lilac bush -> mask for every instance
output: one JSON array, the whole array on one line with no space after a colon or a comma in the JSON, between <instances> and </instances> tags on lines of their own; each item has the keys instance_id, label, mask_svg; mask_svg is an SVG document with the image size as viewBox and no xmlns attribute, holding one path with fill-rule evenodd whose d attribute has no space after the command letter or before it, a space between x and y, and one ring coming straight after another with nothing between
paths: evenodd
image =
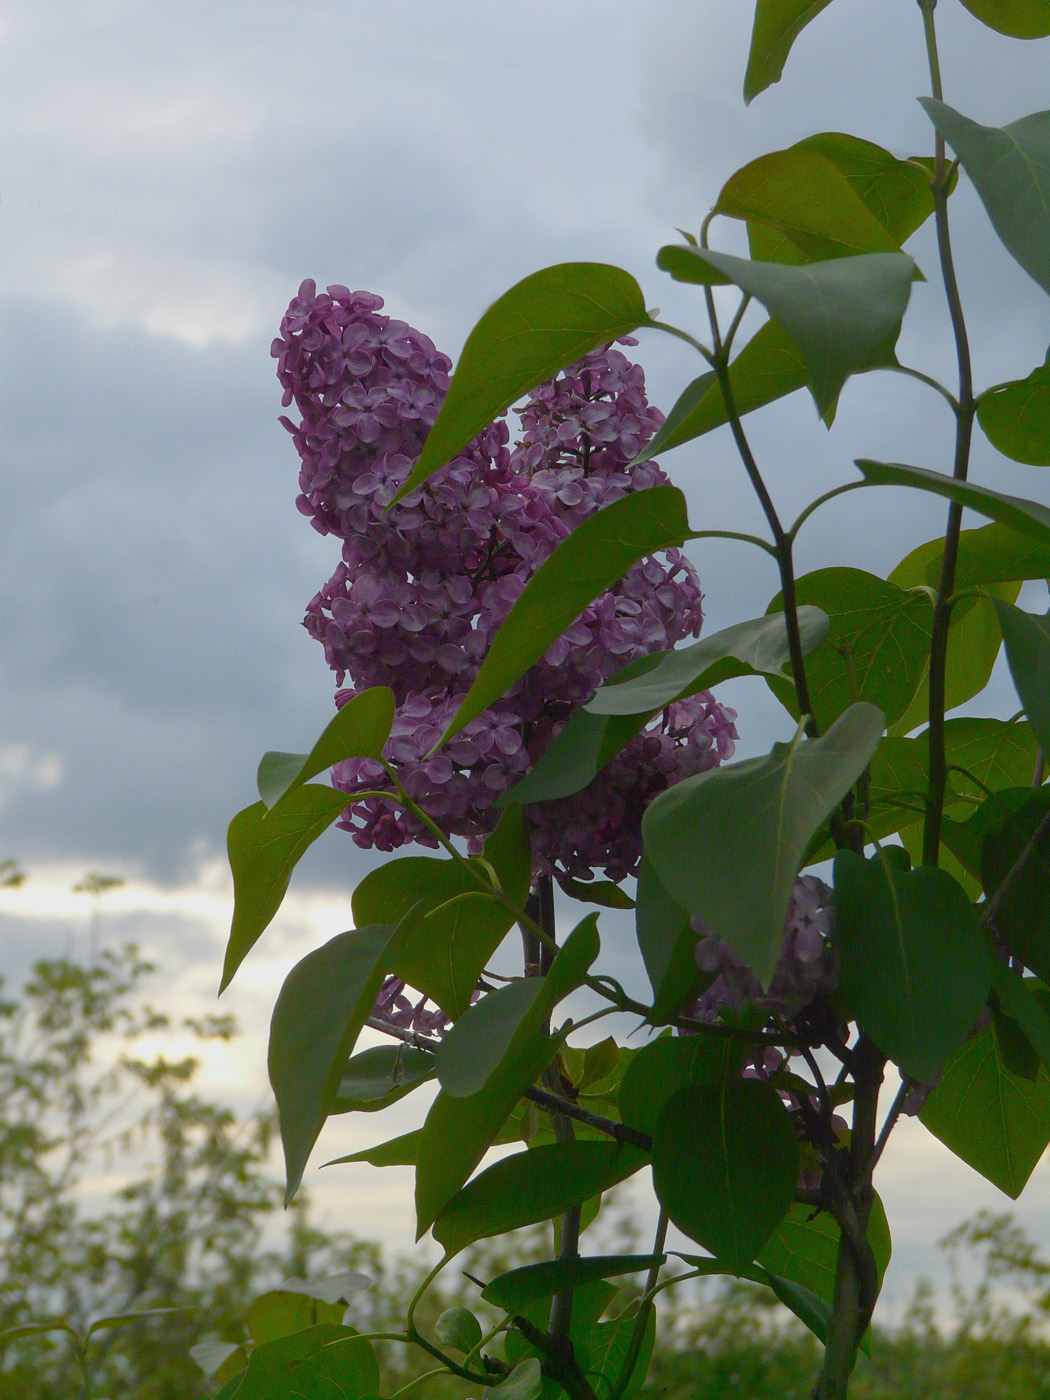
<instances>
[{"instance_id":1,"label":"lilac bush","mask_svg":"<svg viewBox=\"0 0 1050 1400\"><path fill-rule=\"evenodd\" d=\"M522 431L512 447L506 419L493 423L423 487L386 509L413 467L448 387L451 362L422 333L381 313L382 298L336 285L321 293L307 280L289 307L273 346L286 408L294 404L302 420L283 418L301 458L299 509L319 532L342 540L342 562L308 606L305 622L337 676L339 705L371 686L389 685L399 706L385 756L420 809L447 833L467 838L474 851L495 824L498 799L535 763L574 710L626 664L701 633L702 592L694 568L677 549L641 562L594 602L498 704L466 726L439 755L427 756L456 711L501 624L535 570L586 517L628 494L667 482L656 463L629 465L664 418L647 400L643 372L616 347L601 348L534 390L518 413ZM641 816L648 802L667 786L733 756L736 713L704 691L671 707L629 744L583 793L530 809L536 870L589 879L598 869L617 881L638 869ZM350 804L341 821L359 846L390 852L406 843L436 844L420 819L375 795ZM391 787L381 764L357 758L336 766L332 780L351 795Z\"/></svg>"}]
</instances>

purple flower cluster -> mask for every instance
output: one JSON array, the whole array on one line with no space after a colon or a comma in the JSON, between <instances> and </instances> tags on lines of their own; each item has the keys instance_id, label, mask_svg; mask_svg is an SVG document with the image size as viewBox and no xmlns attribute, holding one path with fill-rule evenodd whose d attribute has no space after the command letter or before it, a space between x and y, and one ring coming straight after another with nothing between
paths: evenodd
<instances>
[{"instance_id":1,"label":"purple flower cluster","mask_svg":"<svg viewBox=\"0 0 1050 1400\"><path fill-rule=\"evenodd\" d=\"M663 418L646 400L643 372L614 347L597 351L532 392L520 413L522 435L512 448L505 420L492 424L459 455L389 512L386 508L412 469L447 389L451 364L423 334L381 313L381 298L335 285L322 294L306 281L291 304L273 346L286 407L294 402L302 421L281 420L293 435L301 460L299 508L319 531L342 539L342 563L307 608L306 628L321 644L343 690L337 704L374 685L390 686L399 706L386 754L408 792L432 821L476 845L495 825L497 799L538 759L570 714L628 662L700 634L702 596L694 569L676 549L635 565L614 588L595 601L512 689L435 756L426 757L467 691L497 631L534 571L586 517L623 496L667 480L655 463L628 466ZM578 796L531 810L537 867L586 878L598 867L618 879L636 868L640 852L639 818L648 800L667 785L719 763L733 753L735 714L704 693L670 708ZM342 820L360 846L390 850L412 841L435 844L419 820L382 798L366 798L350 805ZM350 794L389 787L383 768L364 759L338 764L332 779Z\"/></svg>"},{"instance_id":2,"label":"purple flower cluster","mask_svg":"<svg viewBox=\"0 0 1050 1400\"><path fill-rule=\"evenodd\" d=\"M695 952L696 965L713 979L688 1014L694 1020L714 1021L725 1007L735 1011L750 1002L772 1014L781 1014L789 1019L822 993L834 990L838 981L838 965L831 942L833 927L833 890L816 876L800 875L795 882L774 977L767 992L763 992L758 981L726 942L709 930L700 919L690 920L699 937Z\"/></svg>"}]
</instances>

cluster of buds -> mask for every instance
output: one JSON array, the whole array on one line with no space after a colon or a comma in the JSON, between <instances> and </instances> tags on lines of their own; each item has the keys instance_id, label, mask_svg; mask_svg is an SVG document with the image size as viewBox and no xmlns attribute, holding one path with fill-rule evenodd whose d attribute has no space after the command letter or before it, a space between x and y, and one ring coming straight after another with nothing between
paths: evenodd
<instances>
[{"instance_id":1,"label":"cluster of buds","mask_svg":"<svg viewBox=\"0 0 1050 1400\"><path fill-rule=\"evenodd\" d=\"M566 720L603 682L632 661L700 635L702 593L693 565L676 549L641 562L589 607L502 699L436 754L430 754L478 671L494 636L533 573L585 518L616 500L667 481L656 463L630 464L663 419L646 399L643 372L615 347L600 349L533 391L519 413L522 434L512 447L506 420L494 422L448 464L390 509L393 497L409 476L448 387L451 363L421 332L381 314L381 298L335 285L322 294L307 280L289 307L273 347L286 408L294 403L302 419L283 418L301 457L299 509L320 532L340 538L343 559L308 607L305 622L338 678L337 704L380 683L393 689L399 709L385 754L411 798L431 820L477 849L496 823L496 802L539 758ZM536 869L587 879L598 869L618 880L638 868L641 812L658 791L733 755L736 714L703 692L663 712L579 795L529 809ZM379 796L351 802L341 821L361 847L392 850L410 841L432 846L434 838L414 814ZM370 760L351 760L336 766L332 780L352 795L390 787L385 770Z\"/></svg>"}]
</instances>

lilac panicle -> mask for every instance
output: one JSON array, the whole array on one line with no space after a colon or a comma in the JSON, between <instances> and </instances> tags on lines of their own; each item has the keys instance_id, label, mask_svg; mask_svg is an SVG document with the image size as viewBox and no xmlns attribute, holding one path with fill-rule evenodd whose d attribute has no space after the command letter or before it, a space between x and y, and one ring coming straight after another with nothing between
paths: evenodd
<instances>
[{"instance_id":1,"label":"lilac panicle","mask_svg":"<svg viewBox=\"0 0 1050 1400\"><path fill-rule=\"evenodd\" d=\"M451 363L422 333L384 315L379 297L334 285L322 294L308 280L290 305L273 346L286 407L296 405L301 422L285 418L301 460L299 508L318 530L342 540L342 562L307 608L305 627L320 643L341 687L337 704L374 685L390 685L399 707L385 755L420 808L443 829L477 846L496 823L498 798L535 763L568 717L606 680L630 662L699 635L703 619L700 584L691 563L676 549L640 562L584 612L507 694L432 758L427 755L457 710L498 629L533 573L583 520L607 504L667 480L657 464L629 465L663 419L646 398L643 371L614 346L596 351L532 391L519 414L522 432L512 447L505 419L491 424L455 458L390 511L391 500L410 473L448 388ZM618 880L638 868L641 812L656 792L733 755L736 714L703 692L664 711L580 795L529 809L537 868L587 878L597 869ZM412 814L379 797L351 803L341 820L359 845L389 851L411 841L433 846L434 838ZM351 794L390 785L379 764L352 759L333 769L333 781Z\"/></svg>"}]
</instances>

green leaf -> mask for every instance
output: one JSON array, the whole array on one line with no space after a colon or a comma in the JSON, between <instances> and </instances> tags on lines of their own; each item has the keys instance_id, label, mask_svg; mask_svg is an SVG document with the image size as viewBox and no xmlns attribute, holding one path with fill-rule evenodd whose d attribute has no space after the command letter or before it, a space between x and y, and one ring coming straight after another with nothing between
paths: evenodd
<instances>
[{"instance_id":1,"label":"green leaf","mask_svg":"<svg viewBox=\"0 0 1050 1400\"><path fill-rule=\"evenodd\" d=\"M460 1070L460 1055L473 1046L482 1062L481 1088L467 1095L455 1096L444 1090L437 1095L425 1121L417 1168L415 1196L419 1236L427 1230L477 1166L515 1105L551 1058L558 1044L544 1029L553 1006L581 984L598 953L597 914L588 915L570 935L544 978L536 980L540 990L526 993L534 998L522 1011L507 1041L492 1049L484 1043L490 1017L480 1001L463 1016L443 1042L438 1064L438 1074L447 1073L458 1086L464 1083Z\"/></svg>"},{"instance_id":2,"label":"green leaf","mask_svg":"<svg viewBox=\"0 0 1050 1400\"><path fill-rule=\"evenodd\" d=\"M419 916L399 947L391 972L431 999L451 1018L459 1017L468 1006L482 971L514 922L514 913L483 890L469 872L458 861L431 857L404 857L389 862L367 875L354 892L352 906L356 924L397 923L415 905L420 904ZM520 807L510 804L484 846L484 859L492 866L512 906L522 907L527 899L531 874L531 853L528 834Z\"/></svg>"},{"instance_id":3,"label":"green leaf","mask_svg":"<svg viewBox=\"0 0 1050 1400\"><path fill-rule=\"evenodd\" d=\"M487 1397L493 1397L497 1400L535 1400L542 1395L543 1381L540 1361L534 1357L527 1357L516 1365L506 1377L496 1385L488 1388L482 1393Z\"/></svg>"},{"instance_id":4,"label":"green leaf","mask_svg":"<svg viewBox=\"0 0 1050 1400\"><path fill-rule=\"evenodd\" d=\"M240 1384L235 1393L239 1400L338 1400L373 1400L378 1394L380 1381L378 1363L370 1342L356 1335L351 1328L325 1323L266 1343L254 1349Z\"/></svg>"},{"instance_id":5,"label":"green leaf","mask_svg":"<svg viewBox=\"0 0 1050 1400\"><path fill-rule=\"evenodd\" d=\"M234 883L234 911L219 991L225 990L243 960L280 907L296 864L309 846L334 822L350 801L347 794L326 786L310 784L291 791L277 810L269 811L261 801L239 812L230 823L227 840L228 856Z\"/></svg>"},{"instance_id":6,"label":"green leaf","mask_svg":"<svg viewBox=\"0 0 1050 1400\"><path fill-rule=\"evenodd\" d=\"M794 41L805 26L826 7L830 0L757 0L753 29L743 90L746 103L781 78L783 68Z\"/></svg>"},{"instance_id":7,"label":"green leaf","mask_svg":"<svg viewBox=\"0 0 1050 1400\"><path fill-rule=\"evenodd\" d=\"M279 752L267 752L259 764L257 784L261 799L269 810L289 791L345 759L357 757L380 759L393 723L395 704L393 692L385 687L375 687L357 695L338 710L308 755Z\"/></svg>"},{"instance_id":8,"label":"green leaf","mask_svg":"<svg viewBox=\"0 0 1050 1400\"><path fill-rule=\"evenodd\" d=\"M499 1160L473 1180L450 1200L434 1224L434 1236L451 1256L477 1240L553 1218L574 1205L581 1204L647 1165L648 1155L630 1145L613 1142L575 1141L541 1146Z\"/></svg>"},{"instance_id":9,"label":"green leaf","mask_svg":"<svg viewBox=\"0 0 1050 1400\"><path fill-rule=\"evenodd\" d=\"M1044 545L1050 544L1050 509L1036 502L998 492L923 469L896 463L885 463L862 459L855 462L868 484L903 486L919 489L951 499L1012 529Z\"/></svg>"},{"instance_id":10,"label":"green leaf","mask_svg":"<svg viewBox=\"0 0 1050 1400\"><path fill-rule=\"evenodd\" d=\"M1050 111L1033 114L1001 128L981 126L935 98L918 99L939 134L950 144L976 189L1000 240L1019 264L1046 291L1050 292Z\"/></svg>"},{"instance_id":11,"label":"green leaf","mask_svg":"<svg viewBox=\"0 0 1050 1400\"><path fill-rule=\"evenodd\" d=\"M838 1225L827 1212L814 1213L811 1206L792 1204L774 1234L758 1255L758 1263L770 1273L798 1284L828 1303L833 1300L840 1234ZM891 1255L891 1241L889 1227L882 1202L876 1194L874 1198L866 1235L875 1257L880 1284Z\"/></svg>"},{"instance_id":12,"label":"green leaf","mask_svg":"<svg viewBox=\"0 0 1050 1400\"><path fill-rule=\"evenodd\" d=\"M357 1111L374 1112L390 1106L434 1076L433 1054L407 1045L382 1045L367 1049L352 1057L344 1068L330 1113L337 1114Z\"/></svg>"},{"instance_id":13,"label":"green leaf","mask_svg":"<svg viewBox=\"0 0 1050 1400\"><path fill-rule=\"evenodd\" d=\"M626 1363L635 1327L635 1316L627 1315L598 1323L583 1341L582 1350L588 1361L585 1374L595 1394L596 1400L609 1400ZM656 1323L656 1311L654 1307L649 1313L645 1326L642 1345L626 1383L626 1393L636 1397L646 1377L655 1341Z\"/></svg>"},{"instance_id":14,"label":"green leaf","mask_svg":"<svg viewBox=\"0 0 1050 1400\"><path fill-rule=\"evenodd\" d=\"M521 1313L531 1303L592 1281L645 1271L666 1261L666 1255L615 1255L546 1261L517 1268L496 1277L482 1291L482 1298L507 1313Z\"/></svg>"},{"instance_id":15,"label":"green leaf","mask_svg":"<svg viewBox=\"0 0 1050 1400\"><path fill-rule=\"evenodd\" d=\"M1014 1200L1018 1197L1050 1140L1050 1079L1042 1069L1035 1083L1010 1073L1003 1061L991 1026L961 1046L946 1062L938 1087L933 1091L919 1115L925 1126L957 1156Z\"/></svg>"},{"instance_id":16,"label":"green leaf","mask_svg":"<svg viewBox=\"0 0 1050 1400\"><path fill-rule=\"evenodd\" d=\"M1025 978L995 958L992 965L992 985L1001 1011L1017 1027L1044 1067L1050 1069L1050 1018L1045 1001L1046 990L1034 978Z\"/></svg>"},{"instance_id":17,"label":"green leaf","mask_svg":"<svg viewBox=\"0 0 1050 1400\"><path fill-rule=\"evenodd\" d=\"M747 1054L746 1047L729 1040L695 1036L671 1037L664 1035L642 1047L632 1060L624 1075L619 1094L620 1117L624 1123L651 1137L656 1133L662 1113L672 1098L685 1087L714 1088L723 1078L741 1071Z\"/></svg>"},{"instance_id":18,"label":"green leaf","mask_svg":"<svg viewBox=\"0 0 1050 1400\"><path fill-rule=\"evenodd\" d=\"M475 1315L464 1307L452 1307L444 1311L439 1317L435 1325L435 1339L442 1345L450 1346L464 1353L470 1353L477 1344L481 1342L483 1335L481 1327Z\"/></svg>"},{"instance_id":19,"label":"green leaf","mask_svg":"<svg viewBox=\"0 0 1050 1400\"><path fill-rule=\"evenodd\" d=\"M512 983L488 993L472 1006L446 1034L434 1057L439 1080L444 1091L454 1097L468 1097L483 1090L494 1071L498 1068L526 1017L532 1012L545 986L545 979L534 977Z\"/></svg>"},{"instance_id":20,"label":"green leaf","mask_svg":"<svg viewBox=\"0 0 1050 1400\"><path fill-rule=\"evenodd\" d=\"M1037 740L1044 753L1050 753L1050 617L1030 614L1000 600L994 600L1012 678Z\"/></svg>"},{"instance_id":21,"label":"green leaf","mask_svg":"<svg viewBox=\"0 0 1050 1400\"><path fill-rule=\"evenodd\" d=\"M908 299L916 265L903 253L878 253L839 258L798 267L768 262L756 262L702 249L684 249L685 255L714 268L763 304L795 342L806 366L808 383L821 416L830 413L847 378L865 368L893 363L892 354Z\"/></svg>"},{"instance_id":22,"label":"green leaf","mask_svg":"<svg viewBox=\"0 0 1050 1400\"><path fill-rule=\"evenodd\" d=\"M600 880L584 881L556 875L558 885L567 896L579 902L596 904L602 907L623 910L630 910L636 908L636 902L621 887L610 880Z\"/></svg>"},{"instance_id":23,"label":"green leaf","mask_svg":"<svg viewBox=\"0 0 1050 1400\"><path fill-rule=\"evenodd\" d=\"M963 801L949 801L947 809L956 820L970 814L975 803L983 802L986 789L998 791L1030 784L1036 757L1036 742L1030 725L1023 722L1005 723L1000 720L960 715L945 723L945 754L949 770L967 770L950 772L952 789Z\"/></svg>"},{"instance_id":24,"label":"green leaf","mask_svg":"<svg viewBox=\"0 0 1050 1400\"><path fill-rule=\"evenodd\" d=\"M828 1328L832 1311L831 1304L814 1293L793 1281L765 1271L765 1276L770 1287L780 1301L794 1313L822 1344L826 1344Z\"/></svg>"},{"instance_id":25,"label":"green leaf","mask_svg":"<svg viewBox=\"0 0 1050 1400\"><path fill-rule=\"evenodd\" d=\"M690 535L684 495L674 486L656 486L621 498L583 521L531 577L494 638L475 680L442 739L443 744L508 690L550 647L589 604L619 581L632 565L653 553L683 544Z\"/></svg>"},{"instance_id":26,"label":"green leaf","mask_svg":"<svg viewBox=\"0 0 1050 1400\"><path fill-rule=\"evenodd\" d=\"M930 176L933 172L918 168L923 158L901 160L876 144L846 133L824 132L805 138L795 147L818 153L832 162L845 178L862 203L888 232L898 248L934 213L935 204Z\"/></svg>"},{"instance_id":27,"label":"green leaf","mask_svg":"<svg viewBox=\"0 0 1050 1400\"><path fill-rule=\"evenodd\" d=\"M944 871L931 866L905 872L877 855L868 861L850 851L840 851L835 860L836 949L839 957L842 991L859 1024L904 1073L920 1081L929 1079L966 1035L987 1000L991 982L991 956L981 934L977 913L957 883Z\"/></svg>"},{"instance_id":28,"label":"green leaf","mask_svg":"<svg viewBox=\"0 0 1050 1400\"><path fill-rule=\"evenodd\" d=\"M321 1323L340 1325L347 1306L336 1302L327 1302L310 1297L296 1291L273 1289L253 1300L245 1313L245 1324L254 1343L258 1346L305 1330Z\"/></svg>"},{"instance_id":29,"label":"green leaf","mask_svg":"<svg viewBox=\"0 0 1050 1400\"><path fill-rule=\"evenodd\" d=\"M981 853L981 879L989 897L1003 886L1023 852L1028 851L1025 862L1007 884L998 900L994 916L995 928L1013 952L1044 981L1050 980L1050 922L1047 912L1050 907L1050 832L1044 830L1037 840L1035 835L1050 811L1050 786L1032 790L1029 798L1019 810L1013 802L1003 804L997 821L994 807L981 810L973 824L986 830Z\"/></svg>"},{"instance_id":30,"label":"green leaf","mask_svg":"<svg viewBox=\"0 0 1050 1400\"><path fill-rule=\"evenodd\" d=\"M479 432L531 389L587 353L649 323L640 286L629 274L615 267L597 263L566 263L532 274L506 292L487 310L469 335L440 412L412 472L393 500L403 498L465 447Z\"/></svg>"},{"instance_id":31,"label":"green leaf","mask_svg":"<svg viewBox=\"0 0 1050 1400\"><path fill-rule=\"evenodd\" d=\"M653 989L653 1022L658 1024L670 1018L684 1000L694 993L699 983L699 972L693 955L697 939L690 923L688 913L672 899L660 881L648 859L643 856L638 876L636 922L636 934L646 971Z\"/></svg>"},{"instance_id":32,"label":"green leaf","mask_svg":"<svg viewBox=\"0 0 1050 1400\"><path fill-rule=\"evenodd\" d=\"M1037 466L1050 466L1050 353L1047 360L1025 379L1001 384L986 390L978 400L978 420L990 442L1004 455L1014 461Z\"/></svg>"},{"instance_id":33,"label":"green leaf","mask_svg":"<svg viewBox=\"0 0 1050 1400\"><path fill-rule=\"evenodd\" d=\"M678 1228L731 1267L745 1267L768 1241L788 1210L798 1185L799 1151L796 1131L789 1112L771 1085L754 1079L724 1079L714 1086L680 1089L665 1106L654 1135L652 1160L654 1189L662 1205Z\"/></svg>"},{"instance_id":34,"label":"green leaf","mask_svg":"<svg viewBox=\"0 0 1050 1400\"><path fill-rule=\"evenodd\" d=\"M1046 0L961 0L966 9L986 25L1000 33L1014 38L1029 39L1050 35L1050 3Z\"/></svg>"},{"instance_id":35,"label":"green leaf","mask_svg":"<svg viewBox=\"0 0 1050 1400\"><path fill-rule=\"evenodd\" d=\"M78 1338L77 1330L66 1320L57 1318L33 1323L21 1324L0 1331L0 1347L12 1341L27 1337L45 1334L54 1331L64 1331Z\"/></svg>"},{"instance_id":36,"label":"green leaf","mask_svg":"<svg viewBox=\"0 0 1050 1400\"><path fill-rule=\"evenodd\" d=\"M663 653L653 666L629 681L614 679L599 688L585 707L589 713L611 716L654 715L674 701L710 688L726 679L755 674L783 674L790 658L784 614L780 613L735 624L686 647ZM823 642L828 633L829 619L819 607L801 606L797 615L803 654L808 655Z\"/></svg>"},{"instance_id":37,"label":"green leaf","mask_svg":"<svg viewBox=\"0 0 1050 1400\"><path fill-rule=\"evenodd\" d=\"M899 251L899 242L867 207L831 158L803 143L758 157L731 176L723 187L714 211L769 228L788 238L808 262L861 254ZM929 188L920 171L913 174Z\"/></svg>"},{"instance_id":38,"label":"green leaf","mask_svg":"<svg viewBox=\"0 0 1050 1400\"><path fill-rule=\"evenodd\" d=\"M299 962L288 975L278 997L271 1022L268 1062L270 1078L278 1108L287 1172L286 1201L290 1201L299 1186L310 1152L335 1099L349 1054L372 1008L391 962L392 951L404 932L382 924L340 934Z\"/></svg>"},{"instance_id":39,"label":"green leaf","mask_svg":"<svg viewBox=\"0 0 1050 1400\"><path fill-rule=\"evenodd\" d=\"M806 365L798 346L785 329L773 319L762 325L730 364L729 377L735 407L740 417L804 387L807 381ZM711 431L728 421L720 385L712 372L694 380L682 394L661 428L634 460L636 464L648 460ZM684 249L662 249L657 261L665 270L672 271L663 259L666 252L687 253ZM702 267L696 260L687 257L680 261L685 268Z\"/></svg>"},{"instance_id":40,"label":"green leaf","mask_svg":"<svg viewBox=\"0 0 1050 1400\"><path fill-rule=\"evenodd\" d=\"M908 592L872 574L848 566L821 569L797 580L797 599L828 618L827 640L809 657L805 669L814 718L823 731L856 700L867 701L881 709L890 726L908 709L928 667L933 608L926 592ZM800 716L794 687L788 680L772 678L767 682L775 695L796 719ZM769 612L778 614L784 602L779 593L769 605Z\"/></svg>"},{"instance_id":41,"label":"green leaf","mask_svg":"<svg viewBox=\"0 0 1050 1400\"><path fill-rule=\"evenodd\" d=\"M422 1137L422 1129L417 1129L383 1143L324 1163L325 1167L340 1164L364 1162L377 1167L396 1166L415 1166L418 1160L419 1148Z\"/></svg>"},{"instance_id":42,"label":"green leaf","mask_svg":"<svg viewBox=\"0 0 1050 1400\"><path fill-rule=\"evenodd\" d=\"M646 811L642 822L645 853L672 898L723 937L767 987L778 955L793 884L809 841L866 768L878 745L884 725L880 710L861 702L847 710L821 738L775 745L770 755L723 766L684 780L655 798Z\"/></svg>"},{"instance_id":43,"label":"green leaf","mask_svg":"<svg viewBox=\"0 0 1050 1400\"><path fill-rule=\"evenodd\" d=\"M612 718L590 714L585 708L574 712L525 777L504 795L504 799L527 806L535 803L557 801L583 790L649 721L650 715L640 714Z\"/></svg>"},{"instance_id":44,"label":"green leaf","mask_svg":"<svg viewBox=\"0 0 1050 1400\"><path fill-rule=\"evenodd\" d=\"M215 1334L209 1334L188 1349L188 1354L197 1366L221 1385L241 1373L245 1369L247 1362L247 1353L243 1345L223 1341Z\"/></svg>"}]
</instances>

